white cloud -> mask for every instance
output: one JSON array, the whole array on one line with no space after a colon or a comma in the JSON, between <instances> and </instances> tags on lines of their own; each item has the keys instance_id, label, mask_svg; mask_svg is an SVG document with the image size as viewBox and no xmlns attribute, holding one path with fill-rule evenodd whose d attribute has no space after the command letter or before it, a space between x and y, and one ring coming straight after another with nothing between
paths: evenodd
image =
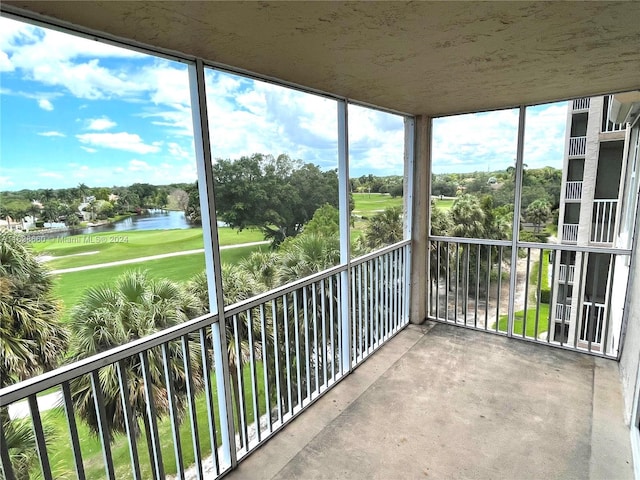
<instances>
[{"instance_id":1,"label":"white cloud","mask_svg":"<svg viewBox=\"0 0 640 480\"><path fill-rule=\"evenodd\" d=\"M8 56L4 51L0 50L0 72L9 72L14 70L15 68L10 60Z\"/></svg>"},{"instance_id":2,"label":"white cloud","mask_svg":"<svg viewBox=\"0 0 640 480\"><path fill-rule=\"evenodd\" d=\"M129 163L129 170L134 172L141 171L147 171L151 169L151 166L146 162L135 159L132 159Z\"/></svg>"},{"instance_id":3,"label":"white cloud","mask_svg":"<svg viewBox=\"0 0 640 480\"><path fill-rule=\"evenodd\" d=\"M101 117L103 118L88 119L87 122L88 123L87 128L88 130L101 131L110 129L118 125L107 117Z\"/></svg>"},{"instance_id":4,"label":"white cloud","mask_svg":"<svg viewBox=\"0 0 640 480\"><path fill-rule=\"evenodd\" d=\"M15 184L11 179L10 177L6 176L0 176L0 187L5 188L7 188L15 185Z\"/></svg>"},{"instance_id":5,"label":"white cloud","mask_svg":"<svg viewBox=\"0 0 640 480\"><path fill-rule=\"evenodd\" d=\"M194 156L192 152L185 150L182 146L175 142L169 142L168 145L168 152L171 157L178 159L193 160Z\"/></svg>"},{"instance_id":6,"label":"white cloud","mask_svg":"<svg viewBox=\"0 0 640 480\"><path fill-rule=\"evenodd\" d=\"M89 147L81 146L80 147L80 148L89 153L96 153L97 151L97 149Z\"/></svg>"},{"instance_id":7,"label":"white cloud","mask_svg":"<svg viewBox=\"0 0 640 480\"><path fill-rule=\"evenodd\" d=\"M52 104L49 100L45 98L42 98L38 100L38 106L44 110L48 111L52 111L54 108Z\"/></svg>"},{"instance_id":8,"label":"white cloud","mask_svg":"<svg viewBox=\"0 0 640 480\"><path fill-rule=\"evenodd\" d=\"M118 133L88 133L75 135L77 139L82 143L97 147L110 148L120 150L128 151L141 154L155 153L160 150L160 146L145 144L139 135L125 132Z\"/></svg>"},{"instance_id":9,"label":"white cloud","mask_svg":"<svg viewBox=\"0 0 640 480\"><path fill-rule=\"evenodd\" d=\"M66 135L60 132L56 131L48 131L44 132L38 133L39 136L50 137L66 137Z\"/></svg>"},{"instance_id":10,"label":"white cloud","mask_svg":"<svg viewBox=\"0 0 640 480\"><path fill-rule=\"evenodd\" d=\"M518 109L497 111L438 118L433 121L433 151L434 169L436 173L480 171L505 169L514 164L517 145ZM548 166L562 169L562 163L567 110L566 102L542 105L526 108L524 161L530 169Z\"/></svg>"},{"instance_id":11,"label":"white cloud","mask_svg":"<svg viewBox=\"0 0 640 480\"><path fill-rule=\"evenodd\" d=\"M52 172L43 172L39 173L40 178L41 177L50 178L60 179L64 178L64 176L58 173Z\"/></svg>"}]
</instances>

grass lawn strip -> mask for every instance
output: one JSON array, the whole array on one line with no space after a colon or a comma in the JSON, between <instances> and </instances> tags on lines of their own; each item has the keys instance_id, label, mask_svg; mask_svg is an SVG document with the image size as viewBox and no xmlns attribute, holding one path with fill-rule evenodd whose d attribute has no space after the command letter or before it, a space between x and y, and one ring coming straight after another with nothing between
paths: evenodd
<instances>
[{"instance_id":1,"label":"grass lawn strip","mask_svg":"<svg viewBox=\"0 0 640 480\"><path fill-rule=\"evenodd\" d=\"M47 262L48 268L55 270L117 261L149 256L203 248L202 228L192 229L160 230L121 232L105 232L93 235L80 235L50 240L40 243L33 243L33 248L36 253L61 257ZM259 230L246 229L241 232L226 227L219 229L220 246L225 246L261 241L265 238ZM100 253L86 255L78 255L96 251Z\"/></svg>"}]
</instances>

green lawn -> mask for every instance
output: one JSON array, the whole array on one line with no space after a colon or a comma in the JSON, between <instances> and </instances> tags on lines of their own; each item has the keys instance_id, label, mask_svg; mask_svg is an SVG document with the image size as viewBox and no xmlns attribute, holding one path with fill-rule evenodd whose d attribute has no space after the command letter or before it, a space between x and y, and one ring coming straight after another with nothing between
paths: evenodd
<instances>
[{"instance_id":1,"label":"green lawn","mask_svg":"<svg viewBox=\"0 0 640 480\"><path fill-rule=\"evenodd\" d=\"M389 194L373 193L353 193L354 205L353 215L362 216L370 216L387 208L397 206L402 207L403 203L402 197L392 198Z\"/></svg>"},{"instance_id":2,"label":"green lawn","mask_svg":"<svg viewBox=\"0 0 640 480\"><path fill-rule=\"evenodd\" d=\"M137 269L147 270L153 278L166 278L180 282L187 280L205 268L204 253L194 254L148 261L143 263L123 265L62 274L54 276L54 287L53 292L54 296L62 300L64 305L63 318L67 318L69 309L75 305L85 290L89 287L111 282L125 271ZM269 249L268 245L250 246L221 250L221 259L223 263L236 263L241 259L248 256L254 251Z\"/></svg>"},{"instance_id":3,"label":"green lawn","mask_svg":"<svg viewBox=\"0 0 640 480\"><path fill-rule=\"evenodd\" d=\"M202 228L192 229L160 230L121 232L105 232L97 234L66 237L33 244L34 251L43 254L66 258L55 259L47 262L47 266L52 269L61 269L103 263L180 251L199 249L203 247ZM220 245L230 245L262 241L264 237L259 230L248 229L240 231L226 227L219 229ZM69 256L88 252L100 252L95 254L76 256Z\"/></svg>"},{"instance_id":4,"label":"green lawn","mask_svg":"<svg viewBox=\"0 0 640 480\"><path fill-rule=\"evenodd\" d=\"M42 422L53 427L59 440L49 447L54 471L54 478L63 478L66 474L73 478L74 466L72 452L69 446L67 421L62 407L44 413ZM78 431L87 479L103 480L105 473L100 441L78 417L77 420ZM173 444L173 439L170 421L166 417L157 423L165 472L168 475L177 473ZM111 445L112 454L118 479L132 478L128 441L125 435L116 435ZM199 437L201 444L201 451L204 458L211 454L206 398L201 392L196 397L196 413ZM180 426L180 435L183 457L187 466L192 465L195 460L193 445L191 437L191 425L187 410ZM143 434L136 441L143 478L151 478L150 461ZM220 446L220 435L217 393L215 375L212 371L211 377L216 423L217 441ZM258 387L259 411L262 416L265 412L264 376L259 374L257 378ZM246 363L243 370L246 394L250 400L251 391L250 366ZM248 423L253 422L254 416L252 401L246 401ZM262 363L256 362L257 371L262 372Z\"/></svg>"},{"instance_id":5,"label":"green lawn","mask_svg":"<svg viewBox=\"0 0 640 480\"><path fill-rule=\"evenodd\" d=\"M434 200L437 207L442 210L450 210L454 202L454 199L440 199L436 198Z\"/></svg>"},{"instance_id":6,"label":"green lawn","mask_svg":"<svg viewBox=\"0 0 640 480\"><path fill-rule=\"evenodd\" d=\"M539 313L538 330L537 332L538 336L542 333L548 331L549 305L544 303L540 303ZM527 309L526 326L526 336L528 337L535 338L535 333L536 309L534 305L532 308ZM519 311L515 313L515 318L513 330L515 335L522 335L523 329L523 317L524 319L523 311ZM498 324L498 330L502 332L507 332L507 328L508 322L507 315L502 315ZM495 329L495 324L493 324L490 329Z\"/></svg>"}]
</instances>

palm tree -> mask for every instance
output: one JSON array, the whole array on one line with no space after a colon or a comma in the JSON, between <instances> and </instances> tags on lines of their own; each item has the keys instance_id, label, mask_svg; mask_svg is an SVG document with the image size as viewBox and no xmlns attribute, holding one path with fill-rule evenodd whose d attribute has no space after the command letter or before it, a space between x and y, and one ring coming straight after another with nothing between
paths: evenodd
<instances>
[{"instance_id":1,"label":"palm tree","mask_svg":"<svg viewBox=\"0 0 640 480\"><path fill-rule=\"evenodd\" d=\"M285 284L321 271L337 264L340 260L339 239L337 235L327 236L319 235L312 233L304 233L296 237L292 238L283 244L280 251L280 266L278 276L279 280L279 284Z\"/></svg>"},{"instance_id":2,"label":"palm tree","mask_svg":"<svg viewBox=\"0 0 640 480\"><path fill-rule=\"evenodd\" d=\"M226 338L230 377L235 407L236 420L238 427L241 423L241 406L240 377L238 372L242 372L244 365L250 357L250 349L248 331L248 324L249 320L245 314L240 314L234 319L228 319L224 325ZM251 273L236 264L223 264L221 272L225 306L230 305L251 298L264 289L255 279ZM201 272L193 277L187 284L187 289L198 301L197 315L201 315L209 312L209 302L206 272ZM260 320L257 314L252 316L251 323L253 341L253 348L256 358L261 358L262 354ZM240 439L242 445L243 438L241 434Z\"/></svg>"},{"instance_id":3,"label":"palm tree","mask_svg":"<svg viewBox=\"0 0 640 480\"><path fill-rule=\"evenodd\" d=\"M484 238L485 230L484 222L485 218L485 214L476 196L467 194L463 194L454 201L450 211L451 219L453 224L452 231L453 236L472 238Z\"/></svg>"},{"instance_id":4,"label":"palm tree","mask_svg":"<svg viewBox=\"0 0 640 480\"><path fill-rule=\"evenodd\" d=\"M0 387L25 379L55 367L67 348L69 338L67 329L59 320L59 305L51 295L51 278L37 261L20 234L3 229L0 234L0 333Z\"/></svg>"},{"instance_id":5,"label":"palm tree","mask_svg":"<svg viewBox=\"0 0 640 480\"><path fill-rule=\"evenodd\" d=\"M68 343L68 333L64 325L59 322L59 305L51 296L51 280L19 234L4 229L0 234L0 388L33 376L55 367L66 350ZM0 421L6 437L13 470L17 478L29 478L30 468L37 459L35 444L29 422L10 420L6 409L0 409ZM53 439L52 435L47 435L47 442Z\"/></svg>"},{"instance_id":6,"label":"palm tree","mask_svg":"<svg viewBox=\"0 0 640 480\"><path fill-rule=\"evenodd\" d=\"M188 320L190 312L195 311L197 304L196 298L179 285L167 279L152 279L146 272L130 271L117 278L114 285L105 285L89 288L72 311L70 323L73 334L75 351L74 360L78 360L146 336ZM175 394L174 402L180 418L186 404L187 378L190 374L196 392L203 388L201 353L198 342L190 342L189 354L191 369L186 371L184 365L185 353L178 341L168 342L170 376ZM152 449L148 417L146 413L147 400L143 378L143 367L139 356L135 355L124 360L124 375L127 381L130 404L137 434L140 419L144 422L148 448ZM116 366L112 364L102 368L99 372L110 434L126 431L125 420L121 400ZM162 417L168 413L169 402L167 385L165 380L163 355L159 347L146 351L148 361L157 416ZM76 410L94 432L99 431L90 379L85 375L72 382L72 396Z\"/></svg>"},{"instance_id":7,"label":"palm tree","mask_svg":"<svg viewBox=\"0 0 640 480\"><path fill-rule=\"evenodd\" d=\"M375 250L402 240L404 233L402 215L402 210L398 207L388 208L372 217L369 221L367 225L364 233L360 240L363 247L368 250Z\"/></svg>"}]
</instances>

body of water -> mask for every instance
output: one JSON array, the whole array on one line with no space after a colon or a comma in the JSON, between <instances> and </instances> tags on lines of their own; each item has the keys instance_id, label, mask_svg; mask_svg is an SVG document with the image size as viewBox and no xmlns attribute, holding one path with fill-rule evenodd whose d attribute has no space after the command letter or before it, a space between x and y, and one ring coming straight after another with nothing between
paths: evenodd
<instances>
[{"instance_id":1,"label":"body of water","mask_svg":"<svg viewBox=\"0 0 640 480\"><path fill-rule=\"evenodd\" d=\"M185 229L194 227L187 222L183 211L150 210L148 214L132 216L120 221L106 226L98 227L88 227L86 233L96 233L99 231L115 231L120 232L124 231L147 230L172 229Z\"/></svg>"}]
</instances>

